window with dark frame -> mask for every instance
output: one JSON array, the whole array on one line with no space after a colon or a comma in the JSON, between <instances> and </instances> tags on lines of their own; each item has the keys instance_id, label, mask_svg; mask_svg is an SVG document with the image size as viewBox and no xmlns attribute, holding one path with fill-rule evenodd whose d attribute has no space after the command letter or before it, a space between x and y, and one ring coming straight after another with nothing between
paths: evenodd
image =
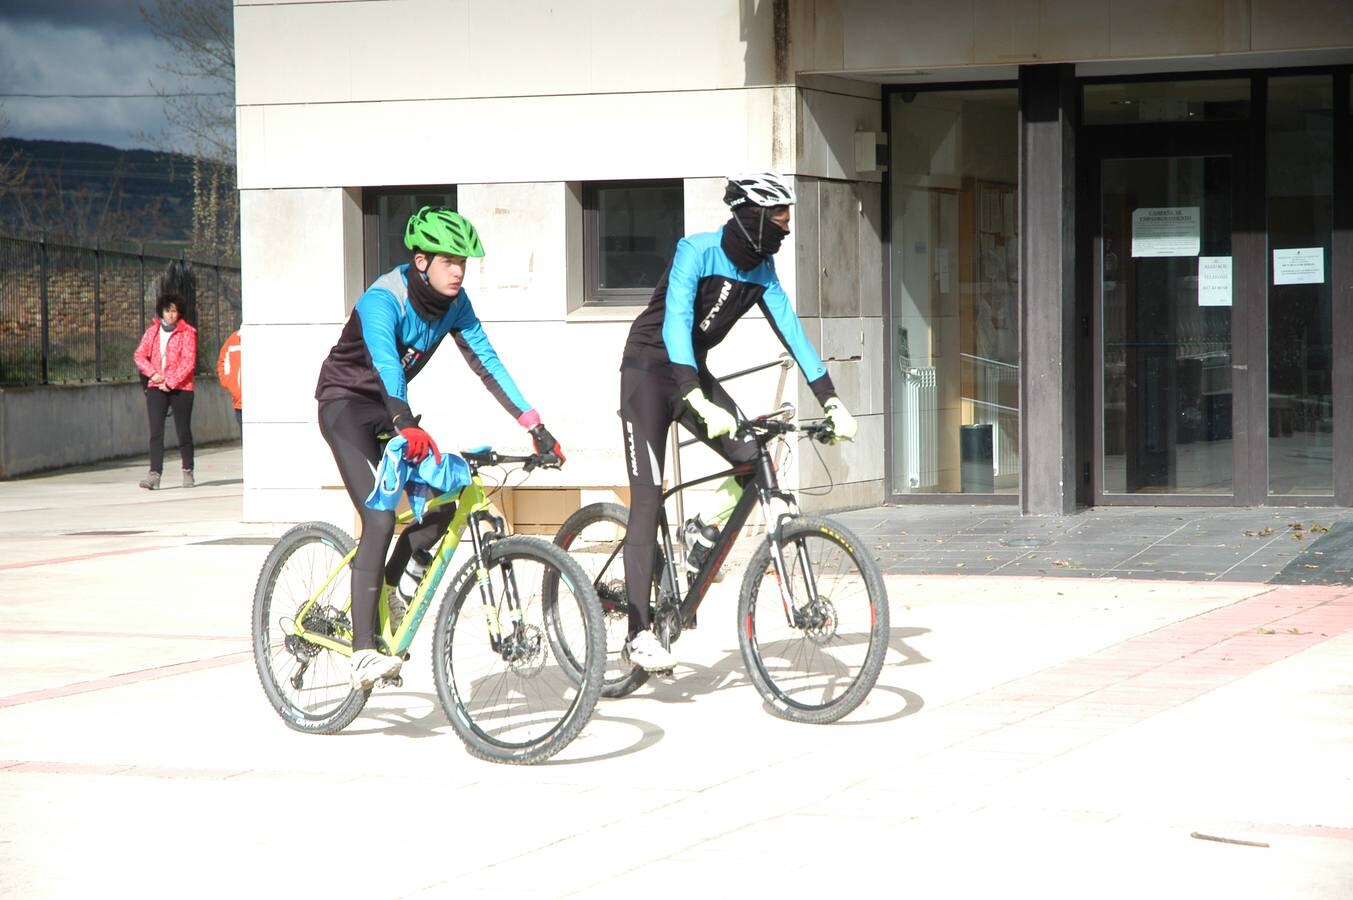
<instances>
[{"instance_id":1,"label":"window with dark frame","mask_svg":"<svg viewBox=\"0 0 1353 900\"><path fill-rule=\"evenodd\" d=\"M412 255L405 247L403 241L408 218L422 206L457 208L457 191L454 185L379 188L366 188L363 194L364 270L366 281L370 283L396 266L410 261Z\"/></svg>"},{"instance_id":2,"label":"window with dark frame","mask_svg":"<svg viewBox=\"0 0 1353 900\"><path fill-rule=\"evenodd\" d=\"M670 262L678 240L684 236L684 186L680 179L664 180L592 182L583 184L585 303L597 305L633 305L646 303Z\"/></svg>"}]
</instances>

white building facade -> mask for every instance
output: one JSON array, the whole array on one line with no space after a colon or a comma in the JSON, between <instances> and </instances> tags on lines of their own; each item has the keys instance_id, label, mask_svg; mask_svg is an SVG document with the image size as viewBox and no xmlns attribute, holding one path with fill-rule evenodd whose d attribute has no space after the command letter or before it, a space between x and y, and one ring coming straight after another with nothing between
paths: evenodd
<instances>
[{"instance_id":1,"label":"white building facade","mask_svg":"<svg viewBox=\"0 0 1353 900\"><path fill-rule=\"evenodd\" d=\"M1349 110L1353 7L1338 0L1225 0L885 2L881 0L691 0L678 4L577 0L406 0L237 2L235 11L245 390L245 518L350 522L352 511L316 422L315 375L359 295L382 270L407 259L399 242L407 212L425 202L452 204L478 227L488 255L471 263L464 286L506 366L570 456L563 471L538 474L508 502L517 525L546 531L584 501L625 496L618 405L620 355L628 329L682 234L719 228L725 174L768 169L792 176L799 198L791 235L776 259L782 281L861 431L854 444L792 454L784 476L811 507L844 508L891 502L1017 502L1030 512L1059 512L1092 502L1351 502L1353 474L1334 461L1353 440L1353 373L1328 348L1349 331ZM521 449L528 441L452 349L443 350L410 387L411 406L443 448L484 444ZM820 413L799 372L772 366L728 385L748 413L793 401L806 418ZM710 358L722 375L775 361L783 351L765 322L750 315ZM1293 292L1274 282L1272 250L1322 248L1322 281ZM1186 210L1175 250L1132 223L1140 209ZM697 447L681 455L685 475L713 468L713 458ZM1276 360L1290 333L1302 341L1300 358ZM1256 189L1270 199L1264 210L1241 207ZM1144 255L1117 250L1120 239L1143 241ZM1294 462L1324 453L1325 469Z\"/></svg>"}]
</instances>

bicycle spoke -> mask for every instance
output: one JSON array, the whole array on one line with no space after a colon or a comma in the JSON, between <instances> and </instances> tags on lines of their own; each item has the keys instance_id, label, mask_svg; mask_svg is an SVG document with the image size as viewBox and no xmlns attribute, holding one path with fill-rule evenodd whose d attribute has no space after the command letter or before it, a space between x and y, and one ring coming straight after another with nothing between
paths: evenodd
<instances>
[{"instance_id":1,"label":"bicycle spoke","mask_svg":"<svg viewBox=\"0 0 1353 900\"><path fill-rule=\"evenodd\" d=\"M447 597L451 610L440 615L435 644L434 674L449 715L473 751L504 761L534 761L554 753L553 742L566 743L581 725L576 719L582 706L594 702L599 687L600 619L589 585L575 568L562 576L557 565L530 547L524 552L500 552L488 571L493 613L499 625L499 648L493 647L478 585L468 580L458 597ZM512 585L520 604L520 619L512 615L507 599ZM555 548L540 542L545 549L567 562L567 557ZM560 658L561 645L578 658ZM513 548L528 543L518 539Z\"/></svg>"},{"instance_id":2,"label":"bicycle spoke","mask_svg":"<svg viewBox=\"0 0 1353 900\"><path fill-rule=\"evenodd\" d=\"M352 638L345 609L349 578L346 571L329 581L352 540L329 526L313 524L296 528L282 538L264 566L255 600L255 652L259 675L274 706L288 724L303 731L329 731L341 729L356 715L365 699L355 699L350 683L350 663L346 656L293 635L293 628L299 616L308 631L346 642Z\"/></svg>"},{"instance_id":3,"label":"bicycle spoke","mask_svg":"<svg viewBox=\"0 0 1353 900\"><path fill-rule=\"evenodd\" d=\"M611 519L599 518L587 524L578 531L567 548L570 554L592 581L601 603L607 635L606 681L613 681L627 676L633 668L621 659L621 653L628 634L628 603L625 585L622 548L625 531L624 524Z\"/></svg>"},{"instance_id":4,"label":"bicycle spoke","mask_svg":"<svg viewBox=\"0 0 1353 900\"><path fill-rule=\"evenodd\" d=\"M804 521L785 531L784 558L788 570L785 584L793 605L787 617L768 544L753 562L757 566L744 584L741 641L759 687L781 714L810 721L831 721L852 710L874 684L886 647L886 599L873 562L859 556L859 542L843 538L836 528L820 528Z\"/></svg>"}]
</instances>

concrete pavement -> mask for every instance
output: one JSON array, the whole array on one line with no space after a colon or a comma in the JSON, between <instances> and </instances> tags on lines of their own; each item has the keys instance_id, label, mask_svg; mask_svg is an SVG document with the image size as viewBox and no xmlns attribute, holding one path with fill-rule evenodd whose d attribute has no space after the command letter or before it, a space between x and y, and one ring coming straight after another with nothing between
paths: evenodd
<instances>
[{"instance_id":1,"label":"concrete pavement","mask_svg":"<svg viewBox=\"0 0 1353 900\"><path fill-rule=\"evenodd\" d=\"M1109 897L1353 897L1353 589L1340 584L1274 584L1259 580L1093 577L924 574L889 564L892 646L878 687L861 709L835 727L798 726L767 715L742 669L733 622L737 578L728 578L678 645L684 666L630 698L603 702L581 737L549 764L523 769L480 762L467 755L434 700L425 627L401 689L380 691L343 735L317 738L288 731L263 699L248 646L249 610L258 567L281 526L240 525L239 450L208 447L199 458L197 490L139 491L140 462L0 483L0 633L0 897L283 895L318 891L333 897L714 897L842 895ZM375 817L380 837L364 842L357 828Z\"/></svg>"}]
</instances>

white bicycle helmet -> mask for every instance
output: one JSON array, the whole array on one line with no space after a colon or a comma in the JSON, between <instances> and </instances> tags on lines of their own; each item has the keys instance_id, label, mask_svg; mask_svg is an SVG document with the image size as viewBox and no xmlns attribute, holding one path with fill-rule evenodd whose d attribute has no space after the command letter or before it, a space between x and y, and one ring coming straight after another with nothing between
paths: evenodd
<instances>
[{"instance_id":1,"label":"white bicycle helmet","mask_svg":"<svg viewBox=\"0 0 1353 900\"><path fill-rule=\"evenodd\" d=\"M723 201L733 210L745 203L750 203L763 207L771 207L783 205L793 205L795 201L795 194L788 180L774 173L766 172L743 175L729 176Z\"/></svg>"}]
</instances>

